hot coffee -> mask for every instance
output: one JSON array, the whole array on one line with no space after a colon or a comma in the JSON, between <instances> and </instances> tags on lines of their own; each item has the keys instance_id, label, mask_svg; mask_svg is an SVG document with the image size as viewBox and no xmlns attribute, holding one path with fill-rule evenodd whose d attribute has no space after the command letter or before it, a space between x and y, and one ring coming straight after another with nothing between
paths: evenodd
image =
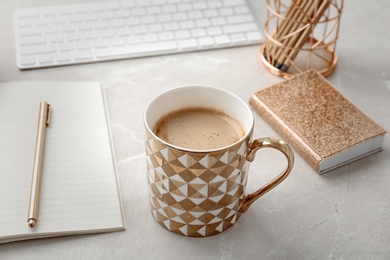
<instances>
[{"instance_id":1,"label":"hot coffee","mask_svg":"<svg viewBox=\"0 0 390 260\"><path fill-rule=\"evenodd\" d=\"M206 150L220 148L227 146L236 142L242 138L245 134L244 130L238 121L225 113L211 108L195 107L190 107L173 111L162 117L157 123L154 129L155 134L165 141L176 146L197 150Z\"/></svg>"},{"instance_id":2,"label":"hot coffee","mask_svg":"<svg viewBox=\"0 0 390 260\"><path fill-rule=\"evenodd\" d=\"M252 134L254 127L254 119L251 109L245 102L235 95L225 90L211 87L189 86L170 90L159 95L149 103L145 111L144 120L146 131L146 138L145 145L149 194L149 200L153 216L160 225L168 230L177 234L194 237L199 236L209 236L220 233L227 229L236 223L242 213L246 212L252 203L284 180L290 172L293 165L294 156L289 146L280 139L266 137L252 140ZM249 165L253 160L258 150L263 148L270 148L278 150L287 158L288 164L285 170L270 181L252 193L246 193Z\"/></svg>"}]
</instances>

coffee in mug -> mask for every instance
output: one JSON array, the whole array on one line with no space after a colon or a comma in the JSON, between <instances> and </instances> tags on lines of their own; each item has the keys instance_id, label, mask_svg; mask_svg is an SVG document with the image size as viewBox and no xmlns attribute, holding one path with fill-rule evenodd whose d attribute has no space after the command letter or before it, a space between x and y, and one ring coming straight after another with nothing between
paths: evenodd
<instances>
[{"instance_id":1,"label":"coffee in mug","mask_svg":"<svg viewBox=\"0 0 390 260\"><path fill-rule=\"evenodd\" d=\"M222 89L211 87L191 86L173 89L159 95L149 103L145 111L144 120L146 131L146 142L145 142L149 199L152 215L161 226L174 233L186 236L204 237L220 233L235 224L242 214L246 212L252 203L279 184L289 175L294 163L294 156L290 146L280 139L267 137L256 139L252 139L254 120L253 114L249 106L242 100L232 93ZM268 183L254 192L248 194L246 190L249 166L258 150L264 148L271 148L279 150L287 160L287 168Z\"/></svg>"},{"instance_id":2,"label":"coffee in mug","mask_svg":"<svg viewBox=\"0 0 390 260\"><path fill-rule=\"evenodd\" d=\"M188 107L173 111L161 118L157 123L153 131L159 137L165 141L174 145L185 148L204 150L224 147L234 143L241 139L246 134L238 121L225 113L215 109L203 107Z\"/></svg>"}]
</instances>

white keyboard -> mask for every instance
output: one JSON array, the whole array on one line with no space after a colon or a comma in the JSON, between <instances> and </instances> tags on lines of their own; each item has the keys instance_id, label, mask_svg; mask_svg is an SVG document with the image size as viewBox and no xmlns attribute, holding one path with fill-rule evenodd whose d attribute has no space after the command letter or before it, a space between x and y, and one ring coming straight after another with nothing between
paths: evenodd
<instances>
[{"instance_id":1,"label":"white keyboard","mask_svg":"<svg viewBox=\"0 0 390 260\"><path fill-rule=\"evenodd\" d=\"M47 67L109 60L196 51L255 44L261 43L264 38L260 28L246 0L134 0L132 1L122 1L80 4L21 9L14 11L14 19L17 65L21 69Z\"/></svg>"}]
</instances>

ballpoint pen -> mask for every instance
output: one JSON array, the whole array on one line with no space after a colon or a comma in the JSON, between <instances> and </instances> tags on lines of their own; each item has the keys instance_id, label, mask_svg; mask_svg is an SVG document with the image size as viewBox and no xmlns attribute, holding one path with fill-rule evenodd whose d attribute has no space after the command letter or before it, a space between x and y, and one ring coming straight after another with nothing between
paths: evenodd
<instances>
[{"instance_id":1,"label":"ballpoint pen","mask_svg":"<svg viewBox=\"0 0 390 260\"><path fill-rule=\"evenodd\" d=\"M33 228L36 226L38 215L40 188L41 179L43 163L43 157L45 144L46 132L46 127L50 124L51 109L50 105L45 101L41 101L40 104L38 124L36 139L35 152L34 157L32 177L30 192L30 196L27 221L28 223L28 227Z\"/></svg>"}]
</instances>

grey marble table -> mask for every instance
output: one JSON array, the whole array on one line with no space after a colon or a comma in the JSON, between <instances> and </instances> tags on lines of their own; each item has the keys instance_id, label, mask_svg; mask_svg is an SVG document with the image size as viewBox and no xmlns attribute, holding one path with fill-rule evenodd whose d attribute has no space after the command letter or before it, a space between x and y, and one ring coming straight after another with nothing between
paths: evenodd
<instances>
[{"instance_id":1,"label":"grey marble table","mask_svg":"<svg viewBox=\"0 0 390 260\"><path fill-rule=\"evenodd\" d=\"M383 151L320 176L296 153L296 165L291 174L283 183L260 199L243 215L235 226L219 235L205 238L186 238L166 231L155 222L149 210L145 169L143 114L146 104L157 94L174 87L185 85L208 85L226 88L247 101L253 92L265 88L282 80L268 72L259 61L260 46L254 46L89 64L23 71L16 68L12 13L15 8L79 2L75 0L0 0L0 81L98 81L102 83L107 94L116 154L128 228L125 232L52 238L0 244L0 259L384 259L390 259L390 137L386 137ZM328 79L335 87L383 127L390 130L390 18L390 2L385 0L371 1L357 1L347 0L341 21L340 36L337 47L339 61L336 70ZM271 179L282 158L276 153L266 151L259 154L252 165L248 189L252 190ZM257 114L254 137L279 136ZM265 17L265 1L251 0L262 24Z\"/></svg>"}]
</instances>

